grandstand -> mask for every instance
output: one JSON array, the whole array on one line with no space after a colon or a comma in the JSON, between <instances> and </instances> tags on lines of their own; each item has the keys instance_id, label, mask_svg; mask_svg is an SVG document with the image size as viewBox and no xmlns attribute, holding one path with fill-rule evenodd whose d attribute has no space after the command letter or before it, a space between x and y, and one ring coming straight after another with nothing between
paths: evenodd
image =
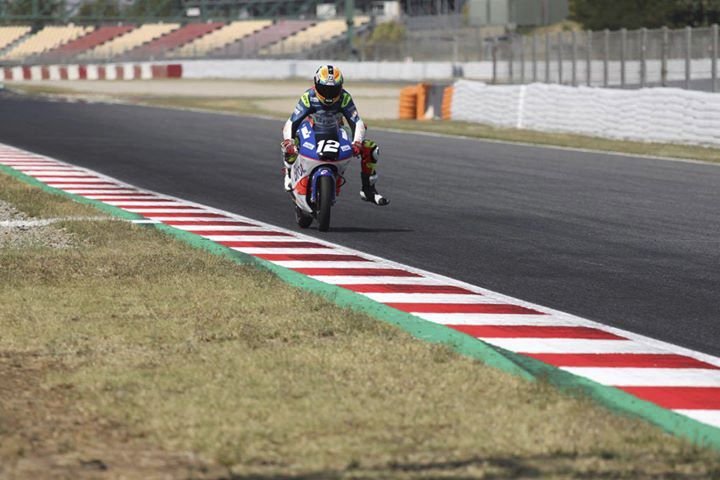
<instances>
[{"instance_id":1,"label":"grandstand","mask_svg":"<svg viewBox=\"0 0 720 480\"><path fill-rule=\"evenodd\" d=\"M147 42L128 52L127 56L131 58L151 58L164 55L167 51L171 51L221 28L225 24L218 22L212 22L210 23L191 23L172 31L149 42Z\"/></svg>"},{"instance_id":2,"label":"grandstand","mask_svg":"<svg viewBox=\"0 0 720 480\"><path fill-rule=\"evenodd\" d=\"M5 53L2 58L8 60L17 60L26 58L46 52L86 34L92 31L94 27L86 27L71 24L63 26L48 26L33 35L29 36Z\"/></svg>"},{"instance_id":3,"label":"grandstand","mask_svg":"<svg viewBox=\"0 0 720 480\"><path fill-rule=\"evenodd\" d=\"M0 27L0 60L4 64L42 64L66 62L80 62L142 60L154 60L168 58L199 58L210 57L245 58L274 57L289 55L305 57L326 54L328 46L336 53L346 48L345 35L348 29L345 19L320 20L312 19L240 20L228 22L210 22L198 21L181 24L176 22L162 23L154 22L141 24L129 23L82 26L72 24L46 26L33 33L30 26ZM361 32L371 23L369 17L356 17L356 24Z\"/></svg>"},{"instance_id":4,"label":"grandstand","mask_svg":"<svg viewBox=\"0 0 720 480\"><path fill-rule=\"evenodd\" d=\"M312 26L316 22L308 20L281 20L268 27L258 31L222 48L222 52L215 51L218 53L224 53L227 55L240 56L242 57L253 56L266 47L283 40L291 36L295 35Z\"/></svg>"},{"instance_id":5,"label":"grandstand","mask_svg":"<svg viewBox=\"0 0 720 480\"><path fill-rule=\"evenodd\" d=\"M0 27L0 51L1 51L9 47L31 31L31 28L28 26L9 26L5 27Z\"/></svg>"},{"instance_id":6,"label":"grandstand","mask_svg":"<svg viewBox=\"0 0 720 480\"><path fill-rule=\"evenodd\" d=\"M229 45L271 25L273 23L268 20L249 20L247 21L236 21L196 39L173 51L170 56L181 57L204 56L213 51L221 51Z\"/></svg>"},{"instance_id":7,"label":"grandstand","mask_svg":"<svg viewBox=\"0 0 720 480\"><path fill-rule=\"evenodd\" d=\"M85 35L58 47L50 51L43 55L44 59L53 60L69 59L99 46L129 32L136 27L133 25L113 25L111 26L103 26Z\"/></svg>"},{"instance_id":8,"label":"grandstand","mask_svg":"<svg viewBox=\"0 0 720 480\"><path fill-rule=\"evenodd\" d=\"M107 59L120 56L146 43L150 42L179 28L181 24L175 23L149 23L141 26L129 32L86 52L79 58L86 59Z\"/></svg>"},{"instance_id":9,"label":"grandstand","mask_svg":"<svg viewBox=\"0 0 720 480\"><path fill-rule=\"evenodd\" d=\"M320 22L308 28L298 32L260 50L260 55L284 55L301 53L316 46L327 42L346 33L347 29L347 22L343 19L335 19ZM371 20L367 17L356 17L355 22L356 26L361 27Z\"/></svg>"}]
</instances>

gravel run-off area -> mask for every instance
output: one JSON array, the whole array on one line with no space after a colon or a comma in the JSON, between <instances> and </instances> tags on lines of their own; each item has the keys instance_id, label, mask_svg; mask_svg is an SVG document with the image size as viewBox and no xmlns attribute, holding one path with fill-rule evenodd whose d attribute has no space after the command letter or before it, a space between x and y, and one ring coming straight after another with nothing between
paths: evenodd
<instances>
[{"instance_id":1,"label":"gravel run-off area","mask_svg":"<svg viewBox=\"0 0 720 480\"><path fill-rule=\"evenodd\" d=\"M72 235L60 228L45 221L32 219L17 210L8 203L0 200L0 248L20 248L37 247L68 248L75 245Z\"/></svg>"}]
</instances>

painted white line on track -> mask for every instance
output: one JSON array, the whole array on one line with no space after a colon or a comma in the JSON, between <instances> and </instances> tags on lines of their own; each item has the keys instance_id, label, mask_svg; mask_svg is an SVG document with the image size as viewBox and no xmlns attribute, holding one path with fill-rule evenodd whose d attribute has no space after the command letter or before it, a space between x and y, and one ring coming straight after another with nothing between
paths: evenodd
<instances>
[{"instance_id":1,"label":"painted white line on track","mask_svg":"<svg viewBox=\"0 0 720 480\"><path fill-rule=\"evenodd\" d=\"M178 225L174 228L187 231L196 232L201 235L205 234L202 232L211 231L235 231L239 229L246 231L269 231L267 228L253 225L244 225L240 226L234 225ZM255 252L259 254L263 252Z\"/></svg>"},{"instance_id":2,"label":"painted white line on track","mask_svg":"<svg viewBox=\"0 0 720 480\"><path fill-rule=\"evenodd\" d=\"M289 254L313 254L335 252L329 248L289 248L281 247L283 248L267 247L230 247L234 250L251 255Z\"/></svg>"},{"instance_id":3,"label":"painted white line on track","mask_svg":"<svg viewBox=\"0 0 720 480\"><path fill-rule=\"evenodd\" d=\"M91 189L87 189L87 187L78 188L70 187L66 187L62 190L75 194L89 197L89 195L99 195L114 194L118 193L127 194L135 193L136 194L140 192L139 190L131 188L113 188Z\"/></svg>"},{"instance_id":4,"label":"painted white line on track","mask_svg":"<svg viewBox=\"0 0 720 480\"><path fill-rule=\"evenodd\" d=\"M674 409L675 412L689 417L699 421L703 423L711 425L720 428L720 410L689 409Z\"/></svg>"},{"instance_id":5,"label":"painted white line on track","mask_svg":"<svg viewBox=\"0 0 720 480\"><path fill-rule=\"evenodd\" d=\"M416 313L415 315L426 320L436 323L448 325L480 325L533 326L592 326L591 321L581 322L554 315L491 314L453 313L449 314L445 313Z\"/></svg>"},{"instance_id":6,"label":"painted white line on track","mask_svg":"<svg viewBox=\"0 0 720 480\"><path fill-rule=\"evenodd\" d=\"M439 293L435 294L413 293L362 293L366 296L381 303L458 303L464 304L487 303L495 303L496 299L491 296L472 294L445 294Z\"/></svg>"},{"instance_id":7,"label":"painted white line on track","mask_svg":"<svg viewBox=\"0 0 720 480\"><path fill-rule=\"evenodd\" d=\"M102 200L104 203L115 206L120 207L127 209L134 207L143 206L148 204L154 197L140 197L136 200L132 200L124 201ZM177 201L168 200L166 201L153 201L151 202L153 206L161 207L165 206L170 207L180 205ZM92 196L86 196L89 198Z\"/></svg>"},{"instance_id":8,"label":"painted white line on track","mask_svg":"<svg viewBox=\"0 0 720 480\"><path fill-rule=\"evenodd\" d=\"M414 285L442 285L447 283L433 279L421 277L404 277L382 276L354 276L332 275L309 275L310 277L321 281L327 283L335 285L375 284L391 284Z\"/></svg>"},{"instance_id":9,"label":"painted white line on track","mask_svg":"<svg viewBox=\"0 0 720 480\"><path fill-rule=\"evenodd\" d=\"M664 349L630 340L573 339L562 338L558 339L532 338L481 338L486 342L517 353L571 353L576 354L580 353L589 354L632 353L663 353Z\"/></svg>"},{"instance_id":10,"label":"painted white line on track","mask_svg":"<svg viewBox=\"0 0 720 480\"><path fill-rule=\"evenodd\" d=\"M388 268L388 265L375 262L363 261L271 261L271 262L277 265L292 269L307 268L365 268L369 269Z\"/></svg>"},{"instance_id":11,"label":"painted white line on track","mask_svg":"<svg viewBox=\"0 0 720 480\"><path fill-rule=\"evenodd\" d=\"M272 235L207 235L199 233L198 235L211 240L225 242L231 242L235 241L240 242L288 242L299 243L306 242L306 239L288 236ZM261 232L266 233L264 232L270 233L266 230L262 230Z\"/></svg>"},{"instance_id":12,"label":"painted white line on track","mask_svg":"<svg viewBox=\"0 0 720 480\"><path fill-rule=\"evenodd\" d=\"M675 387L720 387L720 370L697 369L687 368L654 368L592 367L563 367L562 369L574 374L585 377L602 384L616 386L652 386Z\"/></svg>"}]
</instances>

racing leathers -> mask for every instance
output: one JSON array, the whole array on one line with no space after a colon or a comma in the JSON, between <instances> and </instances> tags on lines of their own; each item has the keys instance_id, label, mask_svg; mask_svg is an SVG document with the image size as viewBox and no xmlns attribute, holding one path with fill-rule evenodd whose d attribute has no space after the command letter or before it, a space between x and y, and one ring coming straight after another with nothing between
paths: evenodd
<instances>
[{"instance_id":1,"label":"racing leathers","mask_svg":"<svg viewBox=\"0 0 720 480\"><path fill-rule=\"evenodd\" d=\"M390 202L376 191L375 185L377 178L376 168L379 155L379 148L375 142L365 139L366 126L359 114L351 96L347 91L343 90L337 101L329 105L325 104L318 98L314 88L310 88L302 94L298 103L283 129L283 136L282 149L286 173L284 182L286 191L291 191L292 187L289 175L291 167L297 157L297 148L295 140L297 131L301 124L308 116L312 118L315 130L319 133L323 131L334 131L339 123L344 128L348 128L353 140L353 150L355 154L361 157L361 180L362 188L360 195L363 200L379 205L386 205Z\"/></svg>"}]
</instances>

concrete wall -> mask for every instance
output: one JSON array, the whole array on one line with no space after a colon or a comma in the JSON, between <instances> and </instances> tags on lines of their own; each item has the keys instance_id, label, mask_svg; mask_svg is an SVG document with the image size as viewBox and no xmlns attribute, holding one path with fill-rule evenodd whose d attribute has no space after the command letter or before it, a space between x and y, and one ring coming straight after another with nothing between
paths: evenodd
<instances>
[{"instance_id":1,"label":"concrete wall","mask_svg":"<svg viewBox=\"0 0 720 480\"><path fill-rule=\"evenodd\" d=\"M204 78L251 79L259 80L264 79L311 78L318 66L324 63L335 63L341 68L345 76L354 80L404 80L409 81L432 80L443 80L452 78L453 66L451 62L334 62L317 60L189 60L183 62L183 77L197 79Z\"/></svg>"}]
</instances>

